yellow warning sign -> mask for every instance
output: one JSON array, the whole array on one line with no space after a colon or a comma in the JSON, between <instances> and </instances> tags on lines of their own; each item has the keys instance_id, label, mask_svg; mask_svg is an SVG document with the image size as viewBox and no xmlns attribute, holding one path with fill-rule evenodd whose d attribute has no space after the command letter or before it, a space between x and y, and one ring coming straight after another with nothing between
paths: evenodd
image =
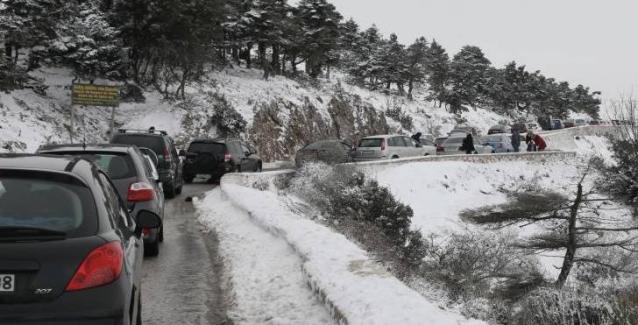
<instances>
[{"instance_id":1,"label":"yellow warning sign","mask_svg":"<svg viewBox=\"0 0 638 325\"><path fill-rule=\"evenodd\" d=\"M74 84L72 88L72 104L75 105L98 106L118 106L120 98L119 90L119 86L96 85L92 84Z\"/></svg>"}]
</instances>

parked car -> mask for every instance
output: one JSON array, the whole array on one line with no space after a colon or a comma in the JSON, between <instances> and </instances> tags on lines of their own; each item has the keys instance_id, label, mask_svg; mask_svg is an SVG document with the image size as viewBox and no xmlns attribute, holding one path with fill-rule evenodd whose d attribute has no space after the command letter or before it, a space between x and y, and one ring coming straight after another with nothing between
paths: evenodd
<instances>
[{"instance_id":1,"label":"parked car","mask_svg":"<svg viewBox=\"0 0 638 325\"><path fill-rule=\"evenodd\" d=\"M308 162L322 162L330 164L334 164L351 162L352 160L350 153L352 149L352 145L342 140L325 140L312 143L297 151L295 159L296 166L299 167Z\"/></svg>"},{"instance_id":2,"label":"parked car","mask_svg":"<svg viewBox=\"0 0 638 325\"><path fill-rule=\"evenodd\" d=\"M441 146L442 150L436 153L442 155L446 155L465 154L465 152L460 149L464 140L468 134L462 133L454 133L443 142ZM487 154L492 153L492 147L487 145L483 145L479 136L473 136L474 146L478 154Z\"/></svg>"},{"instance_id":3,"label":"parked car","mask_svg":"<svg viewBox=\"0 0 638 325\"><path fill-rule=\"evenodd\" d=\"M492 147L492 153L498 153L513 152L514 150L511 141L511 134L507 134L503 133L504 134L495 134L486 136L482 138L482 144Z\"/></svg>"},{"instance_id":4,"label":"parked car","mask_svg":"<svg viewBox=\"0 0 638 325\"><path fill-rule=\"evenodd\" d=\"M566 128L572 128L576 126L576 124L574 120L567 120L563 123L563 127Z\"/></svg>"},{"instance_id":5,"label":"parked car","mask_svg":"<svg viewBox=\"0 0 638 325\"><path fill-rule=\"evenodd\" d=\"M492 126L488 131L488 135L495 134L509 133L508 132L507 127L503 125L494 125L496 126Z\"/></svg>"},{"instance_id":6,"label":"parked car","mask_svg":"<svg viewBox=\"0 0 638 325\"><path fill-rule=\"evenodd\" d=\"M140 209L134 217L129 213L108 176L93 163L82 158L26 155L0 155L0 263L0 278L2 282L0 297L0 324L141 324L141 289L143 249L141 236L144 228L161 228L161 218L150 211Z\"/></svg>"},{"instance_id":7,"label":"parked car","mask_svg":"<svg viewBox=\"0 0 638 325\"><path fill-rule=\"evenodd\" d=\"M533 122L527 122L526 125L527 125L527 129L528 131L537 132L542 131L542 128L537 124L539 123Z\"/></svg>"},{"instance_id":8,"label":"parked car","mask_svg":"<svg viewBox=\"0 0 638 325\"><path fill-rule=\"evenodd\" d=\"M598 120L592 120L588 123L591 125L602 125L602 121Z\"/></svg>"},{"instance_id":9,"label":"parked car","mask_svg":"<svg viewBox=\"0 0 638 325\"><path fill-rule=\"evenodd\" d=\"M575 119L574 122L576 127L579 127L588 125L587 121L584 119Z\"/></svg>"},{"instance_id":10,"label":"parked car","mask_svg":"<svg viewBox=\"0 0 638 325\"><path fill-rule=\"evenodd\" d=\"M562 120L558 119L552 119L551 122L551 128L554 130L558 129L562 129L566 127L565 126Z\"/></svg>"},{"instance_id":11,"label":"parked car","mask_svg":"<svg viewBox=\"0 0 638 325\"><path fill-rule=\"evenodd\" d=\"M513 130L515 130L522 134L522 133L526 133L529 131L527 123L513 123L511 127L511 132L516 132Z\"/></svg>"},{"instance_id":12,"label":"parked car","mask_svg":"<svg viewBox=\"0 0 638 325\"><path fill-rule=\"evenodd\" d=\"M128 209L134 216L142 210L149 210L164 220L164 195L158 174L151 162L150 157L144 154L136 146L124 145L105 144L103 145L55 145L42 147L38 150L39 154L76 156L92 161L108 175L115 186L120 197L127 205ZM145 251L148 256L157 256L159 252L159 243L163 241L163 227L158 229L144 229L144 236Z\"/></svg>"},{"instance_id":13,"label":"parked car","mask_svg":"<svg viewBox=\"0 0 638 325\"><path fill-rule=\"evenodd\" d=\"M220 179L225 173L232 172L261 172L263 163L261 159L254 148L241 140L235 139L198 139L191 142L185 154L186 158L184 166L184 179L187 183L191 183L196 176L201 174L210 176L212 180Z\"/></svg>"},{"instance_id":14,"label":"parked car","mask_svg":"<svg viewBox=\"0 0 638 325\"><path fill-rule=\"evenodd\" d=\"M366 137L360 140L357 147L350 153L354 161L364 161L386 159L395 159L400 158L433 155L436 153L436 148L433 143L430 145L417 144L411 137L399 135L379 135Z\"/></svg>"},{"instance_id":15,"label":"parked car","mask_svg":"<svg viewBox=\"0 0 638 325\"><path fill-rule=\"evenodd\" d=\"M457 133L461 133L465 134L470 133L474 136L478 136L479 134L478 130L474 127L469 126L465 125L457 125L447 134L450 135Z\"/></svg>"},{"instance_id":16,"label":"parked car","mask_svg":"<svg viewBox=\"0 0 638 325\"><path fill-rule=\"evenodd\" d=\"M158 163L157 167L163 187L166 198L172 198L181 193L184 184L183 177L183 169L182 162L173 141L165 131L155 130L153 127L148 130L132 130L122 129L116 134L112 138L110 142L113 144L120 144L135 145L141 148L148 148L154 151L158 158Z\"/></svg>"},{"instance_id":17,"label":"parked car","mask_svg":"<svg viewBox=\"0 0 638 325\"><path fill-rule=\"evenodd\" d=\"M444 149L442 145L447 139L449 137L439 137L435 139L434 144L436 148L436 152L437 154L444 151Z\"/></svg>"}]
</instances>

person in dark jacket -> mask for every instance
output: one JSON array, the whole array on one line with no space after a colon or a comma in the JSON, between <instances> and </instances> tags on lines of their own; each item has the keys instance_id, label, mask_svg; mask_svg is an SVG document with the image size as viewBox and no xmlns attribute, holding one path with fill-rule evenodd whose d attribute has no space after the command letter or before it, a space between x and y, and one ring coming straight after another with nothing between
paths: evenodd
<instances>
[{"instance_id":1,"label":"person in dark jacket","mask_svg":"<svg viewBox=\"0 0 638 325\"><path fill-rule=\"evenodd\" d=\"M527 151L529 152L536 151L536 146L533 140L534 136L534 134L530 131L529 130L525 139L525 142L527 146Z\"/></svg>"},{"instance_id":2,"label":"person in dark jacket","mask_svg":"<svg viewBox=\"0 0 638 325\"><path fill-rule=\"evenodd\" d=\"M546 149L547 145L545 141L540 135L537 134L533 136L533 141L538 151L543 151Z\"/></svg>"},{"instance_id":3,"label":"person in dark jacket","mask_svg":"<svg viewBox=\"0 0 638 325\"><path fill-rule=\"evenodd\" d=\"M521 136L518 130L516 129L512 129L512 131L511 142L515 153L520 151L521 140Z\"/></svg>"},{"instance_id":4,"label":"person in dark jacket","mask_svg":"<svg viewBox=\"0 0 638 325\"><path fill-rule=\"evenodd\" d=\"M476 149L475 149L472 135L469 132L466 137L463 141L462 145L460 149L461 150L466 152L466 154L471 154L476 153Z\"/></svg>"},{"instance_id":5,"label":"person in dark jacket","mask_svg":"<svg viewBox=\"0 0 638 325\"><path fill-rule=\"evenodd\" d=\"M415 133L417 134L412 135L412 139L413 139L419 144L421 144L421 139L422 133L420 132Z\"/></svg>"}]
</instances>

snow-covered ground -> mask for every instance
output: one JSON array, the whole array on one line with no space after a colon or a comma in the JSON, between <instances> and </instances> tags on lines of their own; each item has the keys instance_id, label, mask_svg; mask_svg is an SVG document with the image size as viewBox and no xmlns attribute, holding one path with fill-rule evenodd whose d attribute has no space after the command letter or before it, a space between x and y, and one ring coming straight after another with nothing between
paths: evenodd
<instances>
[{"instance_id":1,"label":"snow-covered ground","mask_svg":"<svg viewBox=\"0 0 638 325\"><path fill-rule=\"evenodd\" d=\"M237 209L222 194L220 189L215 189L202 201L197 203L202 222L206 227L217 230L220 243L220 251L224 260L224 267L229 287L233 293L228 315L237 325L268 324L287 325L306 324L311 325L334 324L328 311L312 293L301 273L302 261L285 241L270 234L253 223L245 212Z\"/></svg>"},{"instance_id":2,"label":"snow-covered ground","mask_svg":"<svg viewBox=\"0 0 638 325\"><path fill-rule=\"evenodd\" d=\"M283 266L281 272L288 273L287 278L296 279L302 274L316 294L332 312L333 317L340 322L354 325L425 324L455 325L468 324L486 324L480 321L471 320L445 309L436 302L429 301L392 276L381 266L369 258L368 254L340 234L290 210L290 199L269 191L262 191L240 186L234 182L222 180L221 195L218 189L210 193L198 206L202 222L222 234L221 249L232 277L236 278L233 284L237 296L249 300L261 299L264 291L275 287L250 284L257 272L273 272L261 269L261 264L277 267L267 260L278 259L289 260L294 251L302 267L291 269ZM257 313L245 309L253 306L260 311L267 302L236 301L239 305L234 311L236 319ZM301 310L307 306L291 305L290 308L307 315L314 313L315 309ZM310 315L308 320L298 324L311 324L317 319ZM306 301L306 292L297 291L301 301ZM243 281L244 277L248 282L237 287L235 281ZM286 242L288 249L279 246ZM273 299L279 299L281 295L275 295ZM239 210L244 213L234 213Z\"/></svg>"},{"instance_id":3,"label":"snow-covered ground","mask_svg":"<svg viewBox=\"0 0 638 325\"><path fill-rule=\"evenodd\" d=\"M276 100L301 106L306 101L314 105L322 116L329 118L328 105L338 86L347 92L361 97L362 101L373 105L377 111L384 112L387 108L399 106L414 119L414 131L447 133L456 123L454 116L445 110L425 100L425 94L417 93L413 102L404 97L383 94L347 84L343 75L336 72L330 80L321 80L314 86L281 76L273 76L267 81L262 78L263 73L259 70L238 68L212 72L201 82L187 87L187 102L165 101L160 94L150 89L144 93L145 103L122 103L116 111L116 124L121 127L146 129L151 126L165 130L177 138L188 140L190 130L185 125L186 119L206 121L210 112L210 94L217 93L225 96L250 124L253 119L255 111L261 104ZM32 152L41 145L51 142L68 142L70 135L72 71L68 69L47 67L34 71L32 75L43 80L47 88L45 97L27 89L0 94L0 151ZM85 135L89 142L106 141L110 123L110 108L98 107L77 107L75 111L74 128L77 134L74 140L80 142ZM507 119L483 108L464 113L463 118L470 124L485 132L489 127ZM404 132L397 121L387 120L393 132ZM208 130L197 130L197 136L207 135ZM112 83L105 80L96 80L95 83ZM14 142L21 143L8 148L7 144Z\"/></svg>"}]
</instances>

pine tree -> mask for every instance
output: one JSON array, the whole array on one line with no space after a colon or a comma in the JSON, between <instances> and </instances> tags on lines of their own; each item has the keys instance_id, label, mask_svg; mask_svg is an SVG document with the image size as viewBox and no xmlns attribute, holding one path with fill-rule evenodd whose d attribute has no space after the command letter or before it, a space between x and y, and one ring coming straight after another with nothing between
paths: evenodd
<instances>
[{"instance_id":1,"label":"pine tree","mask_svg":"<svg viewBox=\"0 0 638 325\"><path fill-rule=\"evenodd\" d=\"M468 105L475 107L480 101L482 96L485 92L487 81L487 73L491 63L485 56L480 48L473 46L465 46L453 58L450 71L452 89L451 90L451 96L454 100L454 105L451 106L453 112L457 113L462 109L462 105Z\"/></svg>"},{"instance_id":2,"label":"pine tree","mask_svg":"<svg viewBox=\"0 0 638 325\"><path fill-rule=\"evenodd\" d=\"M334 52L337 48L339 35L339 27L342 17L333 5L324 0L301 0L299 4L297 13L301 19L304 37L303 48L303 55L306 60L306 69L309 75L313 78L317 78L325 67L334 59Z\"/></svg>"},{"instance_id":3,"label":"pine tree","mask_svg":"<svg viewBox=\"0 0 638 325\"><path fill-rule=\"evenodd\" d=\"M420 84L424 82L428 71L427 69L429 62L429 49L427 41L424 37L419 37L413 44L408 47L406 54L407 71L408 89L408 96L411 100L413 90L416 84Z\"/></svg>"},{"instance_id":4,"label":"pine tree","mask_svg":"<svg viewBox=\"0 0 638 325\"><path fill-rule=\"evenodd\" d=\"M435 40L433 40L428 51L427 67L426 69L428 73L427 77L427 81L430 87L431 94L430 99L439 101L439 103L445 102L447 93L447 85L449 84L450 76L450 66L449 57L445 49Z\"/></svg>"}]
</instances>

